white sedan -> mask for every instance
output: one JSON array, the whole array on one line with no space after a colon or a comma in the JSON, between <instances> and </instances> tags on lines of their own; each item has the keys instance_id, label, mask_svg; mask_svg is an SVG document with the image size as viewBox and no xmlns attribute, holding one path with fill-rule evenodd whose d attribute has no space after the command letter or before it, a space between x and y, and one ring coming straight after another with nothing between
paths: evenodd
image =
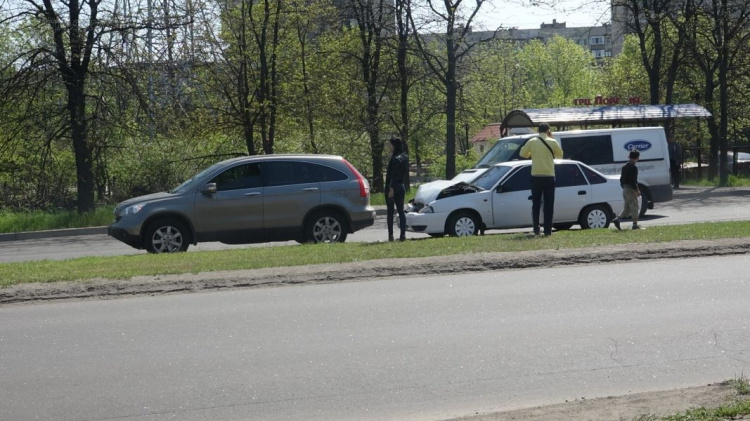
<instances>
[{"instance_id":1,"label":"white sedan","mask_svg":"<svg viewBox=\"0 0 750 421\"><path fill-rule=\"evenodd\" d=\"M406 224L409 231L439 236L447 234L453 236L475 235L487 229L501 229L531 227L531 160L505 162L495 165L470 182L449 182L438 189L421 189L406 213ZM556 229L568 229L578 223L583 229L608 227L613 216L624 208L619 176L606 176L581 162L569 160L555 160L556 186L553 224Z\"/></svg>"}]
</instances>

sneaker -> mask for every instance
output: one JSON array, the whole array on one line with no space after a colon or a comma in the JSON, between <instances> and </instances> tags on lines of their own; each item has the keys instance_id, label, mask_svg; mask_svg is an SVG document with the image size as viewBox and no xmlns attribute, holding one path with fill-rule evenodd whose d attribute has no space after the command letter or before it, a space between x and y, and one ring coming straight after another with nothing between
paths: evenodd
<instances>
[{"instance_id":1,"label":"sneaker","mask_svg":"<svg viewBox=\"0 0 750 421\"><path fill-rule=\"evenodd\" d=\"M402 242L406 241L406 239L405 235L401 235L403 236L400 236L399 241Z\"/></svg>"},{"instance_id":2,"label":"sneaker","mask_svg":"<svg viewBox=\"0 0 750 421\"><path fill-rule=\"evenodd\" d=\"M613 223L617 229L617 230L621 230L620 220L619 217L612 220Z\"/></svg>"},{"instance_id":3,"label":"sneaker","mask_svg":"<svg viewBox=\"0 0 750 421\"><path fill-rule=\"evenodd\" d=\"M393 236L389 236L388 239L389 242L393 242L394 241L394 237Z\"/></svg>"},{"instance_id":4,"label":"sneaker","mask_svg":"<svg viewBox=\"0 0 750 421\"><path fill-rule=\"evenodd\" d=\"M639 225L635 224L632 227L633 230L639 230L642 228Z\"/></svg>"}]
</instances>

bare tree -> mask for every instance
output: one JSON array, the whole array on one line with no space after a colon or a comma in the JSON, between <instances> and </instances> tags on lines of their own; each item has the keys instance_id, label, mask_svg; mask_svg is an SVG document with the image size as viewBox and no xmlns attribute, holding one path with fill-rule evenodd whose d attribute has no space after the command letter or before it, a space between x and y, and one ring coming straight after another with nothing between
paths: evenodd
<instances>
[{"instance_id":1,"label":"bare tree","mask_svg":"<svg viewBox=\"0 0 750 421\"><path fill-rule=\"evenodd\" d=\"M697 66L703 74L704 80L703 102L714 116L709 122L708 127L712 137L709 155L709 177L714 178L718 171L721 186L726 186L728 179L726 159L719 159L727 156L728 149L729 123L730 114L729 105L732 101L730 87L734 75L738 78L747 72L738 66L744 59L750 39L750 3L743 0L708 0L697 5L698 14L694 28L689 34L688 47ZM718 96L715 94L718 87Z\"/></svg>"},{"instance_id":2,"label":"bare tree","mask_svg":"<svg viewBox=\"0 0 750 421\"><path fill-rule=\"evenodd\" d=\"M105 74L113 75L113 81L133 80L122 77L126 69L102 68L97 67L104 57L115 53L108 47L113 36L124 40L127 35L146 28L164 29L164 25L142 20L132 16L124 17L114 9L106 9L102 5L111 5L100 0L25 0L2 4L7 24L14 29L27 35L19 44L19 48L2 73L0 84L2 96L15 98L31 112L35 103L39 100L33 93L61 81L65 97L65 117L62 121L63 126L56 136L70 139L74 153L76 170L77 208L79 213L89 212L95 209L94 143L89 132L91 120L96 117L98 107L91 107L90 100L99 100L91 92L92 73L97 72L98 81L106 81ZM32 117L27 113L19 122Z\"/></svg>"},{"instance_id":3,"label":"bare tree","mask_svg":"<svg viewBox=\"0 0 750 421\"><path fill-rule=\"evenodd\" d=\"M416 36L415 37L418 49L428 66L440 81L445 90L446 100L445 106L446 118L446 178L454 178L456 171L455 157L456 149L456 122L458 90L459 85L458 76L458 67L461 61L479 41L470 42L468 36L471 32L471 25L478 12L486 0L476 0L468 9L468 17L461 12L466 8L465 0L426 0L428 7L438 26L443 25L445 33L430 35L420 34L419 30L422 25L417 25L413 15L409 17ZM443 55L436 54L430 47L430 41L442 43Z\"/></svg>"},{"instance_id":4,"label":"bare tree","mask_svg":"<svg viewBox=\"0 0 750 421\"><path fill-rule=\"evenodd\" d=\"M392 12L390 5L386 0L349 0L348 4L356 23L362 48L357 57L366 92L366 120L365 124L370 143L371 159L373 171L373 190L377 192L383 191L383 143L380 137L380 107L383 94L381 68L381 60L384 49L385 38Z\"/></svg>"}]
</instances>

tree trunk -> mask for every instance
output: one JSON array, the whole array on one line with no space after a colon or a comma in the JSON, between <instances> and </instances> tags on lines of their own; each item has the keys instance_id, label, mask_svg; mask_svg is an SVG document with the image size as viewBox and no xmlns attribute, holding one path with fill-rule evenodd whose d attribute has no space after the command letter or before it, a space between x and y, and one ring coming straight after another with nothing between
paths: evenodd
<instances>
[{"instance_id":1,"label":"tree trunk","mask_svg":"<svg viewBox=\"0 0 750 421\"><path fill-rule=\"evenodd\" d=\"M457 91L456 74L456 54L452 37L452 30L449 30L447 45L448 58L448 68L446 74L446 171L446 179L452 179L456 174L455 153L456 155L456 132L455 128L456 124Z\"/></svg>"},{"instance_id":2,"label":"tree trunk","mask_svg":"<svg viewBox=\"0 0 750 421\"><path fill-rule=\"evenodd\" d=\"M86 129L84 83L82 78L66 82L68 98L67 105L69 115L71 122L71 132L76 164L77 182L77 209L78 213L85 213L95 211L95 184L92 157L92 151L88 142Z\"/></svg>"}]
</instances>

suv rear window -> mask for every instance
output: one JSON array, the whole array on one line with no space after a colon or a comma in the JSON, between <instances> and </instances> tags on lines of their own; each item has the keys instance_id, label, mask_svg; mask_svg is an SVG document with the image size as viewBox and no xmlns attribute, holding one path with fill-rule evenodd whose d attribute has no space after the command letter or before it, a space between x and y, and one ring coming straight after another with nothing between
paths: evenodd
<instances>
[{"instance_id":1,"label":"suv rear window","mask_svg":"<svg viewBox=\"0 0 750 421\"><path fill-rule=\"evenodd\" d=\"M348 179L348 176L342 172L333 168L322 165L314 164L309 164L312 168L317 181L320 182L343 181Z\"/></svg>"}]
</instances>

